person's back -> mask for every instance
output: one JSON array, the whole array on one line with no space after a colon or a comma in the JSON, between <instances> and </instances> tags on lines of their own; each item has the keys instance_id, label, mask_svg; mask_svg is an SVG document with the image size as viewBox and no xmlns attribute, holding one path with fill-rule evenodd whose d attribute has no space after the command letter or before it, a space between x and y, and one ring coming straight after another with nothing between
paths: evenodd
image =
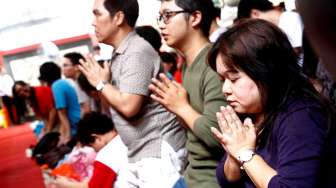
<instances>
[{"instance_id":1,"label":"person's back","mask_svg":"<svg viewBox=\"0 0 336 188\"><path fill-rule=\"evenodd\" d=\"M80 118L80 107L75 89L74 88L68 81L63 79L59 79L52 84L51 87L55 102L55 107L57 110L62 109L66 109L67 115L68 118L70 123L71 129L71 135L75 135L75 127Z\"/></svg>"},{"instance_id":2,"label":"person's back","mask_svg":"<svg viewBox=\"0 0 336 188\"><path fill-rule=\"evenodd\" d=\"M42 117L46 119L48 119L49 113L53 108L54 110L54 102L51 89L49 86L35 86L37 87L32 87L32 88L34 91L36 102L37 103L36 106L37 108L33 110L40 115Z\"/></svg>"},{"instance_id":3,"label":"person's back","mask_svg":"<svg viewBox=\"0 0 336 188\"><path fill-rule=\"evenodd\" d=\"M294 187L303 187L307 186L316 187L331 187L335 186L334 179L336 176L328 173L336 165L335 161L336 157L336 139L335 135L331 135L329 141L328 136L328 117L326 116L325 109L317 101L302 97L298 98L294 98L289 99L285 106L274 121L272 133L270 137L270 141L264 147L260 147L258 151L267 161L272 166L276 167L279 171L289 167L292 170L288 171L283 171L282 175L284 179L279 176L274 177L268 186L278 185L283 181L287 181L287 183ZM304 164L306 170L304 171L298 166L286 164L284 158L286 162L295 161L300 161L299 163ZM282 148L276 152L275 150L269 151L269 148ZM290 177L301 176L302 178L294 179L290 180ZM309 158L321 158L321 160L306 160ZM305 138L304 142L300 139ZM291 156L287 154L291 152Z\"/></svg>"}]
</instances>

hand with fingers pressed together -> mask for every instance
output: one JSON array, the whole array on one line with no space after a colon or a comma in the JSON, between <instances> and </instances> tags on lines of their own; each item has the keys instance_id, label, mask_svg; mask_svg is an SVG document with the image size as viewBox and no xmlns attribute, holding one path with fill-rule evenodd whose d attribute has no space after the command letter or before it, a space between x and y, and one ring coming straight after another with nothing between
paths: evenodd
<instances>
[{"instance_id":1,"label":"hand with fingers pressed together","mask_svg":"<svg viewBox=\"0 0 336 188\"><path fill-rule=\"evenodd\" d=\"M160 76L160 80L159 80L155 78L152 79L152 84L149 85L149 89L154 93L152 95L151 93L151 98L157 101L167 108L170 111L174 113L179 115L179 114L183 113L185 107L189 106L188 97L187 91L184 89L182 85L174 81L169 80L167 76L162 73L158 76Z\"/></svg>"},{"instance_id":2,"label":"hand with fingers pressed together","mask_svg":"<svg viewBox=\"0 0 336 188\"><path fill-rule=\"evenodd\" d=\"M211 130L222 145L226 152L231 155L234 159L238 160L239 153L244 150L255 150L256 144L256 130L250 118L246 118L243 123L241 121L238 116L234 111L231 106L224 107L222 106L220 111L216 114L220 131L212 126Z\"/></svg>"},{"instance_id":3,"label":"hand with fingers pressed together","mask_svg":"<svg viewBox=\"0 0 336 188\"><path fill-rule=\"evenodd\" d=\"M85 56L85 62L84 60L80 60L79 70L83 73L92 86L96 86L100 81L104 81L106 82L110 80L111 78L111 73L110 66L111 68L111 63L107 62L104 62L103 66L99 65L99 64L94 58L92 54L89 54Z\"/></svg>"}]
</instances>

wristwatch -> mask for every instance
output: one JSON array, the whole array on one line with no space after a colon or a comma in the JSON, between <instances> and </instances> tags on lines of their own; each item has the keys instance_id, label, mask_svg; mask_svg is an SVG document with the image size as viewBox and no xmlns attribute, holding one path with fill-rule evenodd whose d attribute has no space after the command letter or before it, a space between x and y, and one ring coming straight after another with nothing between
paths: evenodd
<instances>
[{"instance_id":1,"label":"wristwatch","mask_svg":"<svg viewBox=\"0 0 336 188\"><path fill-rule=\"evenodd\" d=\"M102 91L105 86L107 83L106 81L99 81L97 85L96 86L96 90L98 91Z\"/></svg>"},{"instance_id":2,"label":"wristwatch","mask_svg":"<svg viewBox=\"0 0 336 188\"><path fill-rule=\"evenodd\" d=\"M243 169L244 169L243 167L244 163L250 161L253 157L255 155L255 151L250 149L246 149L248 150L244 150L240 152L239 151L238 159L240 163L240 168Z\"/></svg>"}]
</instances>

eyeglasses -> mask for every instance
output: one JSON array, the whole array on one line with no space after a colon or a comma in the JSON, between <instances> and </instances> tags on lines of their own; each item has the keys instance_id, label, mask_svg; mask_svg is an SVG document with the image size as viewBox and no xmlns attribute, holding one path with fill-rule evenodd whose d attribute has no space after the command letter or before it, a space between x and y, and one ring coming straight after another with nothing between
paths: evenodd
<instances>
[{"instance_id":1,"label":"eyeglasses","mask_svg":"<svg viewBox=\"0 0 336 188\"><path fill-rule=\"evenodd\" d=\"M163 20L164 24L168 24L171 18L175 16L180 13L190 13L190 11L185 10L181 10L179 11L166 11L162 13L164 14L159 14L157 18L157 20L158 24L162 22Z\"/></svg>"}]
</instances>

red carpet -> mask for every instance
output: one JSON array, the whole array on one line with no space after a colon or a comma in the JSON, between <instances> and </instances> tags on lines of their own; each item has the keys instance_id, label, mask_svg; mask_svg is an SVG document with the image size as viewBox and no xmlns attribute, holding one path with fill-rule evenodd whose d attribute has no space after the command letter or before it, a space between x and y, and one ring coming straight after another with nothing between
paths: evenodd
<instances>
[{"instance_id":1,"label":"red carpet","mask_svg":"<svg viewBox=\"0 0 336 188\"><path fill-rule=\"evenodd\" d=\"M44 186L40 168L30 159L25 157L25 150L32 144L36 144L36 139L31 129L28 125L20 125L22 126L11 127L7 129L0 129L0 188L44 188Z\"/></svg>"}]
</instances>

